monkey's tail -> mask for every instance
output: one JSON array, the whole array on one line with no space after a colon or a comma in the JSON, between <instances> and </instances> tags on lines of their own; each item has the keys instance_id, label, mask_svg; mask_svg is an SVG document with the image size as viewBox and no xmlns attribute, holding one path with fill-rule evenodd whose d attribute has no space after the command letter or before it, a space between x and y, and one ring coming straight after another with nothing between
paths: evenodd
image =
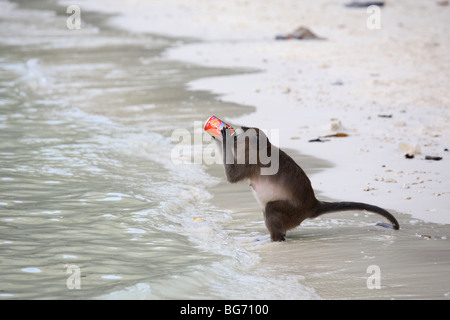
<instances>
[{"instance_id":1,"label":"monkey's tail","mask_svg":"<svg viewBox=\"0 0 450 320\"><path fill-rule=\"evenodd\" d=\"M390 213L384 209L376 206L364 203L356 202L329 202L319 201L314 214L313 217L317 217L323 214L341 211L364 210L371 212L376 213L384 217L390 221L393 227L393 229L398 230L399 228L399 224L395 217Z\"/></svg>"}]
</instances>

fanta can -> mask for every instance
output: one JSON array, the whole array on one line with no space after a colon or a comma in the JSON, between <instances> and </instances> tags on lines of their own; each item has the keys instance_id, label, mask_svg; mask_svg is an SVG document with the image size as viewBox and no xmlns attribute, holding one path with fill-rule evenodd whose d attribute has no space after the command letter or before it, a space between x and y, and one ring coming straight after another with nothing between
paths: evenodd
<instances>
[{"instance_id":1,"label":"fanta can","mask_svg":"<svg viewBox=\"0 0 450 320\"><path fill-rule=\"evenodd\" d=\"M215 138L221 140L221 132L222 128L227 127L230 131L231 136L235 131L232 127L218 118L214 116L211 116L205 123L204 130L208 132L210 134Z\"/></svg>"}]
</instances>

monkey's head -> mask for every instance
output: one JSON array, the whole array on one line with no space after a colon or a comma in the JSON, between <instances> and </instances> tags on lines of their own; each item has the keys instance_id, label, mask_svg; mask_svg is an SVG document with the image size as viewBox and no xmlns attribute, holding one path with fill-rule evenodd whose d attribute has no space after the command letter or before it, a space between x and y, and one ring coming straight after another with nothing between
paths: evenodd
<instances>
[{"instance_id":1,"label":"monkey's head","mask_svg":"<svg viewBox=\"0 0 450 320\"><path fill-rule=\"evenodd\" d=\"M242 132L235 137L238 139L248 139L250 146L254 146L258 148L259 149L260 147L267 148L270 144L270 142L265 133L261 129L254 127L243 127L245 126L241 127L242 131Z\"/></svg>"}]
</instances>

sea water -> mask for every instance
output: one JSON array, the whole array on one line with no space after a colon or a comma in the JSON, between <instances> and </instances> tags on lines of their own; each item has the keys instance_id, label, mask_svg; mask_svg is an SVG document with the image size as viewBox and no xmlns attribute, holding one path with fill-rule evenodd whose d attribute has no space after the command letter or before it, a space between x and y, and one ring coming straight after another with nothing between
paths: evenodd
<instances>
[{"instance_id":1,"label":"sea water","mask_svg":"<svg viewBox=\"0 0 450 320\"><path fill-rule=\"evenodd\" d=\"M171 158L174 145L170 135L178 127L194 132L194 121L203 121L212 114L234 114L250 112L251 108L223 103L208 92L191 92L186 89L187 81L201 77L231 74L228 70L202 68L164 59L163 52L171 46L183 45L183 41L150 35L137 35L104 26L105 16L83 12L82 29L68 30L66 8L56 6L54 2L0 2L0 13L0 259L0 298L103 298L230 298L247 297L247 290L259 282L269 289L270 284L253 272L259 256L243 247L224 227L232 218L229 208L216 206L208 189L222 180L206 172L205 165L192 163L174 164Z\"/></svg>"}]
</instances>

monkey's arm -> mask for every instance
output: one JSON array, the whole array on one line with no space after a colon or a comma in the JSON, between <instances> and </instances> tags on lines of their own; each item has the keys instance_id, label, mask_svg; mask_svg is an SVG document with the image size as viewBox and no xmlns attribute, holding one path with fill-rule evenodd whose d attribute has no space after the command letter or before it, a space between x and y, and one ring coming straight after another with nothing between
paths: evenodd
<instances>
[{"instance_id":1,"label":"monkey's arm","mask_svg":"<svg viewBox=\"0 0 450 320\"><path fill-rule=\"evenodd\" d=\"M226 128L221 129L222 140L223 160L225 171L226 176L228 181L232 183L238 182L245 179L249 177L249 171L246 164L236 164L236 160L233 153L232 146L234 147L234 140L230 134L230 130Z\"/></svg>"}]
</instances>

